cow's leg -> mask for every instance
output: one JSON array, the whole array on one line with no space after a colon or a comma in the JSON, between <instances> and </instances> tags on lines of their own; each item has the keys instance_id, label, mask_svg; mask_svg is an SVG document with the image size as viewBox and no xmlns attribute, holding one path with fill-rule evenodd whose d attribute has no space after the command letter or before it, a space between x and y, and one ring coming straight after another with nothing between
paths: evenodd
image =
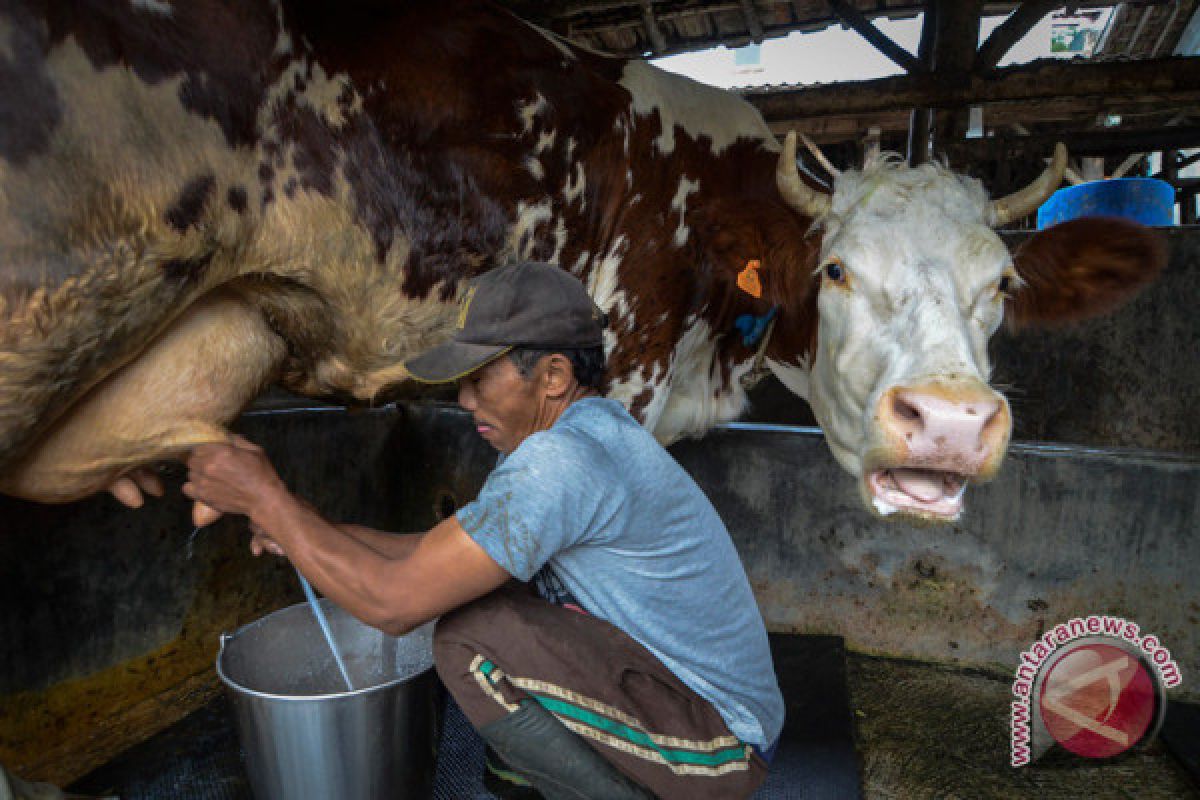
<instances>
[{"instance_id":1,"label":"cow's leg","mask_svg":"<svg viewBox=\"0 0 1200 800\"><path fill-rule=\"evenodd\" d=\"M0 492L42 502L68 502L108 488L126 505L140 506L143 491L161 492L161 485L145 465L166 458L177 458L199 443L226 441L228 434L223 427L273 378L287 352L283 340L273 332L255 307L231 292L221 289L198 300L138 357L97 385L59 419L10 470L0 477Z\"/></svg>"}]
</instances>

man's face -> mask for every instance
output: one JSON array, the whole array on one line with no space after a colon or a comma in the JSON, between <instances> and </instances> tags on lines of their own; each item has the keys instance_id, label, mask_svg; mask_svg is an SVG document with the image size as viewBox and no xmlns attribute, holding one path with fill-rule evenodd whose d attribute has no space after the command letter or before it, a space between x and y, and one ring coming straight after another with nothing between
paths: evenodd
<instances>
[{"instance_id":1,"label":"man's face","mask_svg":"<svg viewBox=\"0 0 1200 800\"><path fill-rule=\"evenodd\" d=\"M502 356L459 380L459 405L472 414L479 434L496 449L505 454L513 452L529 435L537 430L536 422L542 399L538 391L537 369L526 381L507 356Z\"/></svg>"}]
</instances>

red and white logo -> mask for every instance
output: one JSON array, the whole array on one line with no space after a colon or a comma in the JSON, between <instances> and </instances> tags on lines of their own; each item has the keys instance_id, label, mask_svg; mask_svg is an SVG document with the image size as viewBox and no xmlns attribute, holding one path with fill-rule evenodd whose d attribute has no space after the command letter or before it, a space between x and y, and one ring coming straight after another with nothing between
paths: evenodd
<instances>
[{"instance_id":1,"label":"red and white logo","mask_svg":"<svg viewBox=\"0 0 1200 800\"><path fill-rule=\"evenodd\" d=\"M1054 740L1070 751L1088 758L1106 758L1125 751L1142 741L1156 716L1159 704L1155 678L1138 656L1120 645L1104 643L1079 643L1064 649L1061 656L1045 671L1038 699L1043 724Z\"/></svg>"},{"instance_id":2,"label":"red and white logo","mask_svg":"<svg viewBox=\"0 0 1200 800\"><path fill-rule=\"evenodd\" d=\"M1166 713L1166 688L1181 685L1181 670L1156 635L1143 633L1136 623L1106 614L1073 618L1044 632L1027 650L1019 654L1011 701L1011 762L1014 767L1025 766L1045 754L1056 745L1085 758L1107 758L1118 755L1153 737Z\"/></svg>"}]
</instances>

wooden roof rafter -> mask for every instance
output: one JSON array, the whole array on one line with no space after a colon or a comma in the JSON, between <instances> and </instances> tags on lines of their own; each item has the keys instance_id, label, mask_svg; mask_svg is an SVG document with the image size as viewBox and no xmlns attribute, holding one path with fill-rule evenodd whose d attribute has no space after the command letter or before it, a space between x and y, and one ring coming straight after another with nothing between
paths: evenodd
<instances>
[{"instance_id":1,"label":"wooden roof rafter","mask_svg":"<svg viewBox=\"0 0 1200 800\"><path fill-rule=\"evenodd\" d=\"M1008 52L1039 22L1050 12L1063 5L1061 0L1025 0L1011 15L992 32L976 53L972 70L977 73L987 72L995 68Z\"/></svg>"},{"instance_id":2,"label":"wooden roof rafter","mask_svg":"<svg viewBox=\"0 0 1200 800\"><path fill-rule=\"evenodd\" d=\"M520 15L590 47L622 56L665 55L720 45L736 47L801 31L818 31L840 23L881 43L861 22L881 18L910 18L926 11L931 2L919 0L840 0L835 4L827 0L548 0L499 0ZM1036 0L983 0L982 13L989 15L1007 14ZM890 59L908 62L900 50L882 44ZM1087 0L1087 6L1117 6L1120 0ZM1149 0L1153 3L1171 2L1175 0ZM1073 5L1066 0L1057 5ZM1180 0L1186 5L1195 0Z\"/></svg>"},{"instance_id":3,"label":"wooden roof rafter","mask_svg":"<svg viewBox=\"0 0 1200 800\"><path fill-rule=\"evenodd\" d=\"M989 75L966 75L966 82L956 85L941 80L933 74L918 74L863 81L810 86L770 87L742 91L743 95L762 112L767 121L858 114L925 107L952 108L991 103L1009 103L1079 97L1149 97L1165 103L1200 105L1200 57L1172 57L1139 61L1074 63L1048 59L992 71Z\"/></svg>"},{"instance_id":4,"label":"wooden roof rafter","mask_svg":"<svg viewBox=\"0 0 1200 800\"><path fill-rule=\"evenodd\" d=\"M667 48L666 40L659 26L653 10L653 0L640 0L643 18L643 26L652 45L653 52L657 55L666 52Z\"/></svg>"},{"instance_id":5,"label":"wooden roof rafter","mask_svg":"<svg viewBox=\"0 0 1200 800\"><path fill-rule=\"evenodd\" d=\"M828 0L830 8L846 27L855 31L882 54L907 72L921 71L923 67L916 58L885 34L865 15L845 0Z\"/></svg>"},{"instance_id":6,"label":"wooden roof rafter","mask_svg":"<svg viewBox=\"0 0 1200 800\"><path fill-rule=\"evenodd\" d=\"M1087 134L1106 148L1152 142L1143 135L1162 123L1163 108L1200 107L1200 59L1167 58L1200 8L1200 0L1080 0L685 0L499 0L519 14L589 47L627 57L660 56L721 45L738 47L795 32L819 31L838 24L857 33L906 74L877 80L819 85L779 85L741 91L762 113L773 130L803 129L827 145L860 142L864 131L876 127L889 137L889 148L902 149L907 134L910 160L921 161L932 153L968 152L992 156L997 153L967 135L983 121L984 135L1002 137L1010 127L1021 126L1046 137ZM1049 14L1065 6L1071 14L1084 7L1115 7L1105 33L1089 57L1049 60L1013 67L998 67L1010 50ZM920 46L915 56L876 25L880 18L909 18L924 14ZM979 30L984 16L1008 15L980 45ZM1111 137L1103 133L1115 116L1122 117L1121 131Z\"/></svg>"},{"instance_id":7,"label":"wooden roof rafter","mask_svg":"<svg viewBox=\"0 0 1200 800\"><path fill-rule=\"evenodd\" d=\"M762 43L764 36L764 32L762 23L754 6L752 0L740 0L741 11L752 40L755 43Z\"/></svg>"}]
</instances>

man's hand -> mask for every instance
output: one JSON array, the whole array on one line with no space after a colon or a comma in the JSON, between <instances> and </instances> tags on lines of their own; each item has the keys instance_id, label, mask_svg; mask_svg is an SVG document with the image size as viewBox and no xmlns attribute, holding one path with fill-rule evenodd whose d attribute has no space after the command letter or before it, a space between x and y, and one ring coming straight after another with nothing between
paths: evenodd
<instances>
[{"instance_id":1,"label":"man's hand","mask_svg":"<svg viewBox=\"0 0 1200 800\"><path fill-rule=\"evenodd\" d=\"M236 513L252 516L256 509L267 507L289 493L261 447L237 435L229 444L205 444L194 448L186 461L189 469L188 482L181 488L185 495L216 511L224 513Z\"/></svg>"},{"instance_id":2,"label":"man's hand","mask_svg":"<svg viewBox=\"0 0 1200 800\"><path fill-rule=\"evenodd\" d=\"M250 544L250 548L253 555L260 556L265 552L278 556L286 557L285 553L279 544L273 539L256 523L251 520L249 527L252 534L252 538Z\"/></svg>"}]
</instances>

